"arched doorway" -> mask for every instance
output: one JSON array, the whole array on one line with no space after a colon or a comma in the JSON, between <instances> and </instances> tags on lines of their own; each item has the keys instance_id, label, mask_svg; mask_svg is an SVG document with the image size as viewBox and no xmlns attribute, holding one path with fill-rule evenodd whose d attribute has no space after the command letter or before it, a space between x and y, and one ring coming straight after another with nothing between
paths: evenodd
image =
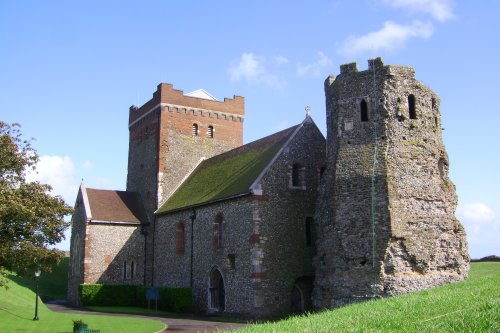
<instances>
[{"instance_id":1,"label":"arched doorway","mask_svg":"<svg viewBox=\"0 0 500 333\"><path fill-rule=\"evenodd\" d=\"M312 310L312 303L311 298L313 286L314 277L310 276L304 276L299 278L295 281L294 285L291 291L291 312L296 314L301 313Z\"/></svg>"},{"instance_id":2,"label":"arched doorway","mask_svg":"<svg viewBox=\"0 0 500 333\"><path fill-rule=\"evenodd\" d=\"M304 296L302 291L300 287L296 284L295 284L292 290L291 299L291 312L295 314L301 313L305 311L304 306Z\"/></svg>"},{"instance_id":3,"label":"arched doorway","mask_svg":"<svg viewBox=\"0 0 500 333\"><path fill-rule=\"evenodd\" d=\"M210 301L210 309L223 312L225 308L225 294L223 277L218 269L213 269L210 275L210 285L209 289Z\"/></svg>"}]
</instances>

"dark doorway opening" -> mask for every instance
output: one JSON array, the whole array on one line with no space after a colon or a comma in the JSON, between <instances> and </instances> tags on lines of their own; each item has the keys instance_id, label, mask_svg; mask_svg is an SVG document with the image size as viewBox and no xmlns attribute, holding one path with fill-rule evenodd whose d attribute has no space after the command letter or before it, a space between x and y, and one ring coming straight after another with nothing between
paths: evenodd
<instances>
[{"instance_id":1,"label":"dark doorway opening","mask_svg":"<svg viewBox=\"0 0 500 333\"><path fill-rule=\"evenodd\" d=\"M224 282L221 274L218 269L214 269L210 275L210 286L209 290L210 294L210 307L213 309L221 312L225 310L225 293Z\"/></svg>"}]
</instances>

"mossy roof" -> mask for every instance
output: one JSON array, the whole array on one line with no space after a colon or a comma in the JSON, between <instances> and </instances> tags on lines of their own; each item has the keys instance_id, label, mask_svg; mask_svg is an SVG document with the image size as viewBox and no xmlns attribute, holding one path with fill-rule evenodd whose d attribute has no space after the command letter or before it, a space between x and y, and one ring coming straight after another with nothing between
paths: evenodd
<instances>
[{"instance_id":1,"label":"mossy roof","mask_svg":"<svg viewBox=\"0 0 500 333\"><path fill-rule=\"evenodd\" d=\"M269 136L208 159L201 163L175 192L156 212L158 214L204 204L250 193L250 187L292 135L298 125Z\"/></svg>"}]
</instances>

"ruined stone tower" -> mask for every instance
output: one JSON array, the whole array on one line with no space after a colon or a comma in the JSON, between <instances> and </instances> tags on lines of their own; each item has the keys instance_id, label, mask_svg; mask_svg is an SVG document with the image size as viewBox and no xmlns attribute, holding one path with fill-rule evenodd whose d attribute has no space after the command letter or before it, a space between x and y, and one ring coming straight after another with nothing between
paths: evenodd
<instances>
[{"instance_id":1,"label":"ruined stone tower","mask_svg":"<svg viewBox=\"0 0 500 333\"><path fill-rule=\"evenodd\" d=\"M412 67L384 65L381 59L369 60L369 70L358 71L355 63L342 65L338 77L329 76L325 82L327 118L327 165L316 215L318 237L315 264L316 274L313 301L316 308L334 307L355 301L374 297L399 294L431 287L466 278L469 268L467 246L464 229L455 217L457 201L454 185L448 177L448 159L442 139L438 96L416 79Z\"/></svg>"},{"instance_id":2,"label":"ruined stone tower","mask_svg":"<svg viewBox=\"0 0 500 333\"><path fill-rule=\"evenodd\" d=\"M152 98L141 107L131 106L129 112L129 145L127 191L139 193L148 216L148 221L142 229L146 239L145 283L150 285L153 272L152 262L154 247L153 237L155 218L154 213L159 206L169 198L182 182L204 158L208 158L242 145L243 138L244 98L236 95L231 99L226 98L221 102L203 90L184 95L183 91L174 89L171 84L161 83Z\"/></svg>"}]
</instances>

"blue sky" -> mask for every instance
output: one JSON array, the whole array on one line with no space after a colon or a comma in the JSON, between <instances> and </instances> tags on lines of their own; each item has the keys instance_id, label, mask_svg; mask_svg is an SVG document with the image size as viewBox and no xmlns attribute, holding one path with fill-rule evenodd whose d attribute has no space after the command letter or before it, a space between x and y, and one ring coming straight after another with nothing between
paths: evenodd
<instances>
[{"instance_id":1,"label":"blue sky","mask_svg":"<svg viewBox=\"0 0 500 333\"><path fill-rule=\"evenodd\" d=\"M187 93L202 87L219 99L240 95L245 97L246 107L243 139L246 143L302 121L306 104L311 106L314 120L325 131L324 79L331 73L338 74L340 64L357 61L361 70L367 68L367 59L381 56L386 64L408 65L415 68L417 78L436 92L441 98L443 136L450 159L450 176L457 188L459 203L457 215L467 230L471 257L500 254L499 127L500 49L497 34L500 29L500 1L403 0L312 1L95 1L1 1L0 9L0 120L21 123L24 136L36 138L34 145L41 157L36 178L48 183L73 206L81 178L89 188L124 189L127 170L128 128L128 109L131 104L140 105L150 99L159 82L166 82ZM58 247L66 250L69 243L65 242Z\"/></svg>"}]
</instances>

